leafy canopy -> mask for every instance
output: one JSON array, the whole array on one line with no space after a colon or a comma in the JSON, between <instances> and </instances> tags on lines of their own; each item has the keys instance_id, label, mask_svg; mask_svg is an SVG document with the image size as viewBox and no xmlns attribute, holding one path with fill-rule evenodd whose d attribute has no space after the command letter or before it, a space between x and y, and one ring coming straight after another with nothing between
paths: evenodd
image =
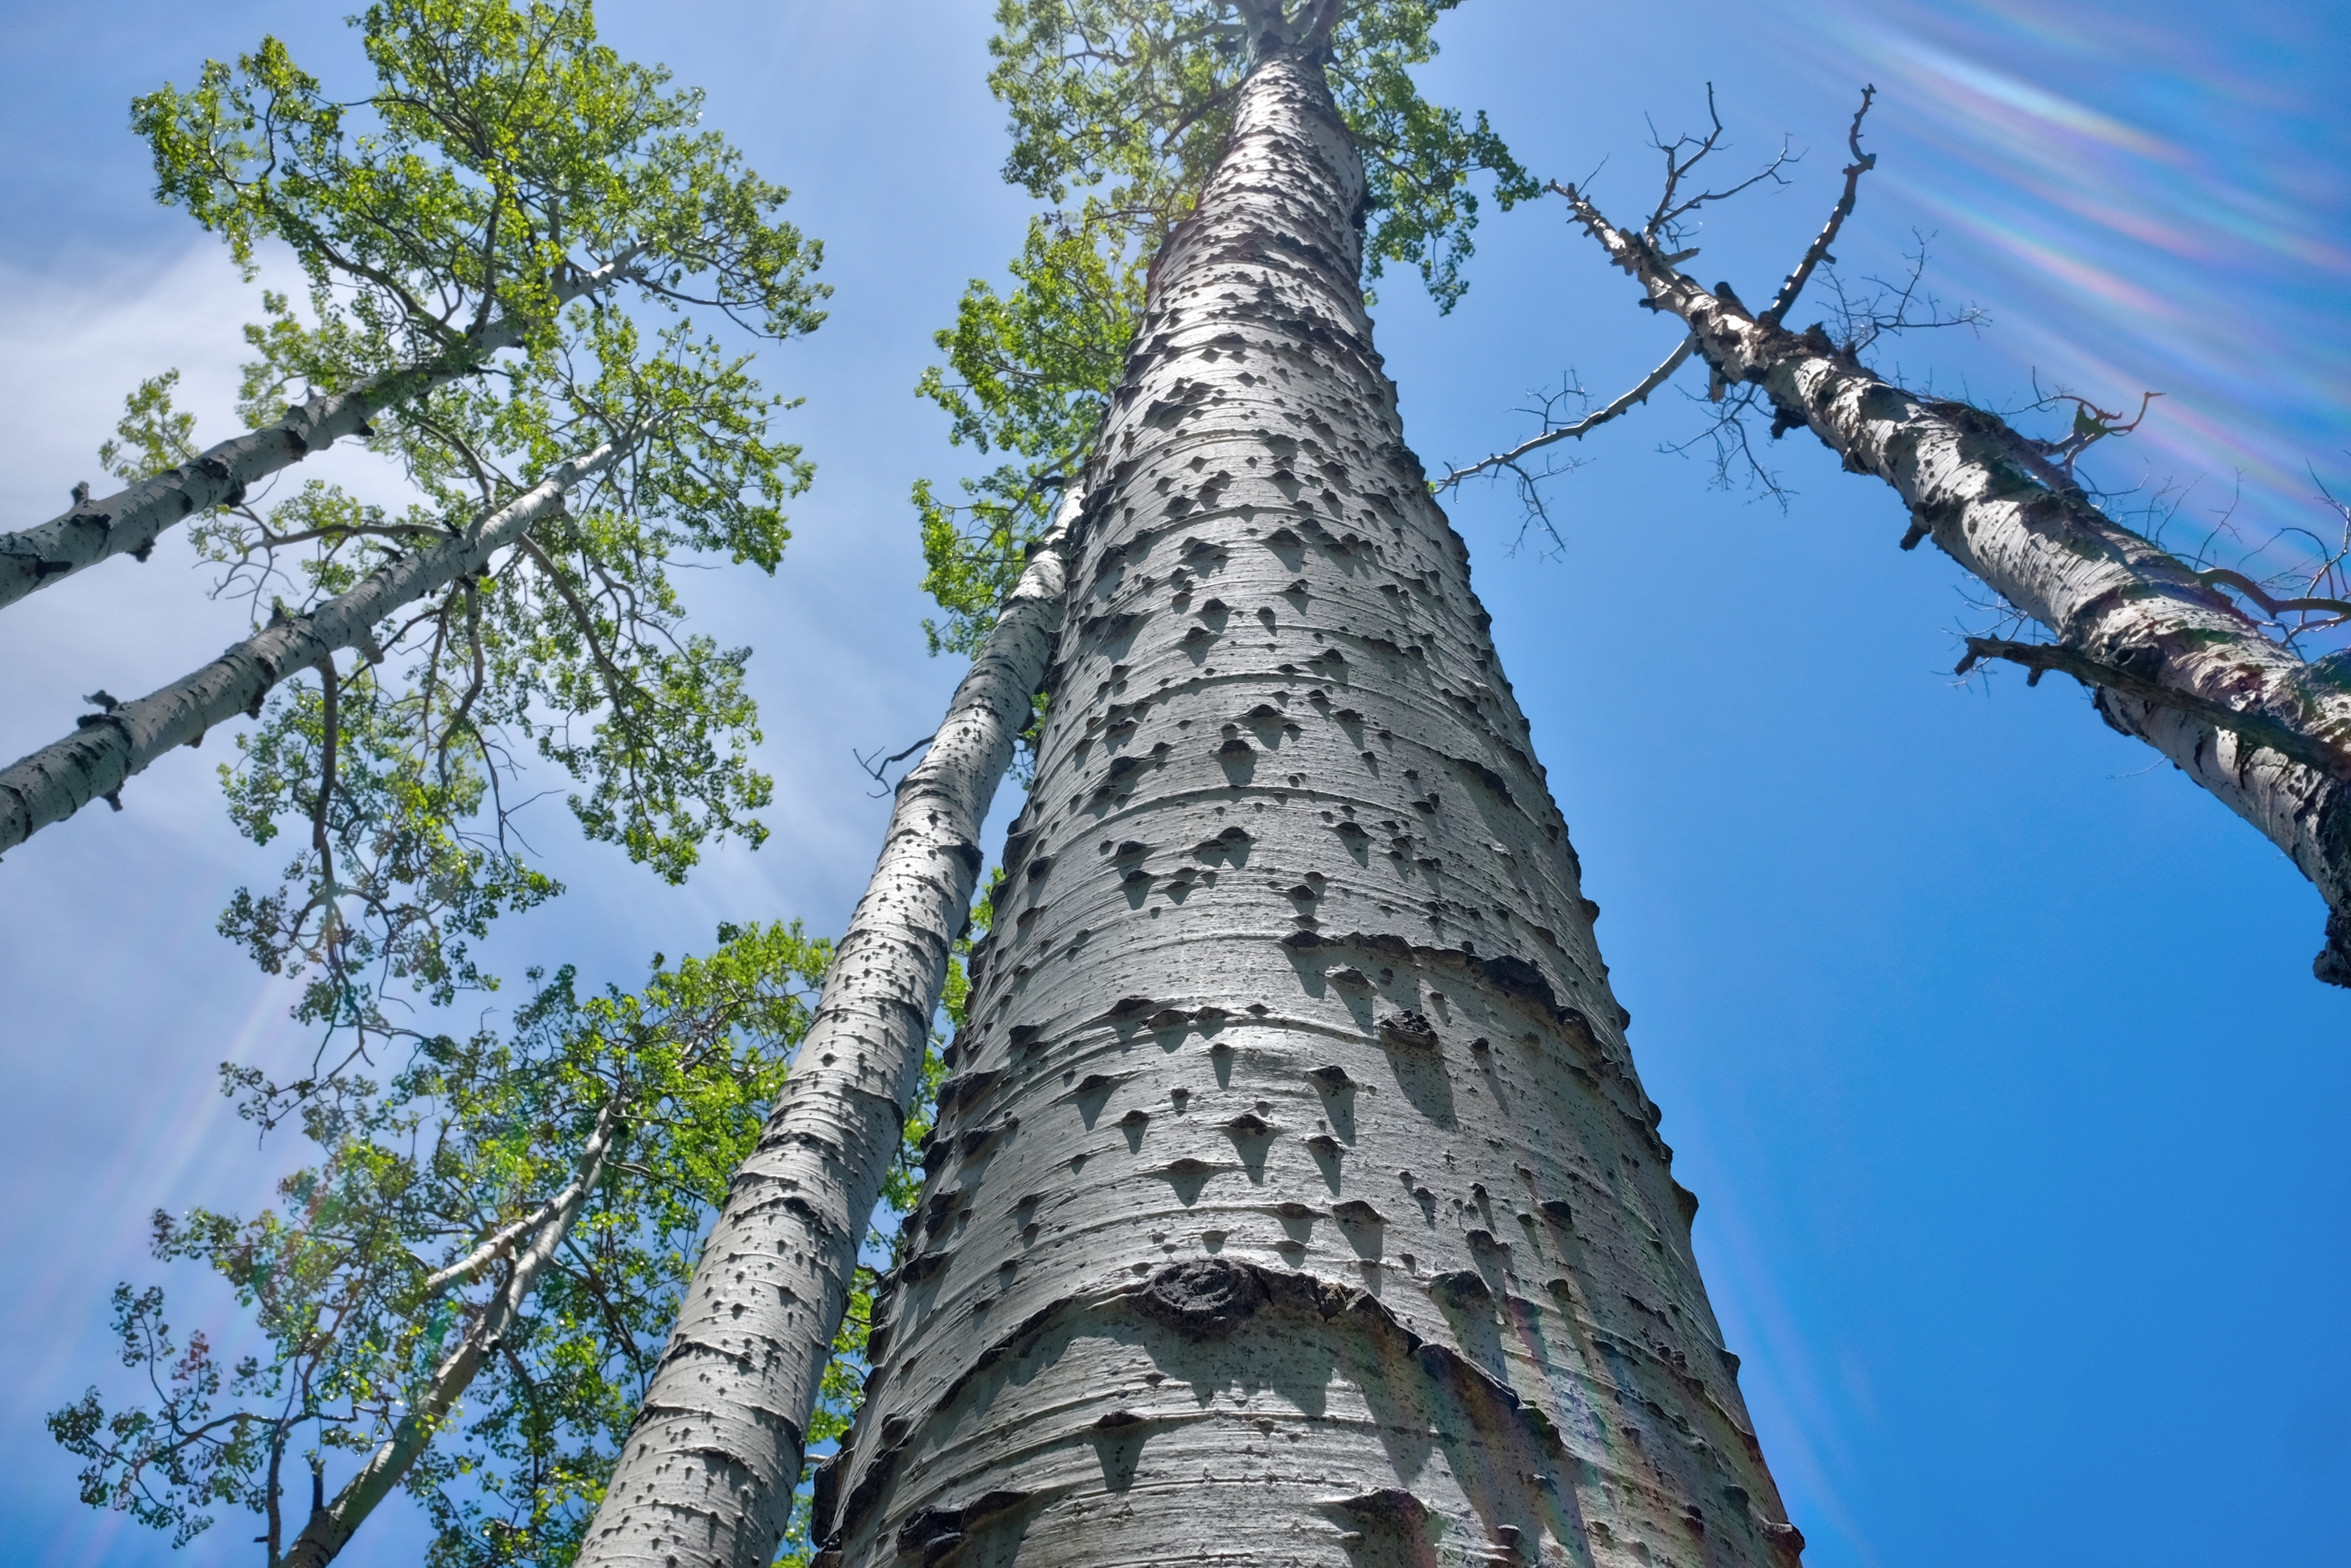
<instances>
[{"instance_id":1,"label":"leafy canopy","mask_svg":"<svg viewBox=\"0 0 2351 1568\"><path fill-rule=\"evenodd\" d=\"M777 216L786 192L757 177L718 134L699 130L700 98L597 43L590 6L486 0L385 0L356 19L378 79L370 97L333 102L274 39L232 66L207 64L195 88L142 96L133 118L153 150L162 198L185 206L251 267L265 239L288 244L309 277L308 309L266 290L238 413L258 426L309 395L408 375L409 393L378 414L367 442L410 500L395 507L316 480L278 496L240 497L193 524L194 545L260 622L347 590L384 558L431 547L528 492L564 461L603 450L614 460L489 567L380 627L369 661L281 690L224 774L237 828L265 845L290 827L299 846L275 889L240 891L222 924L267 971L311 972L300 1015L367 1040L393 1031L386 989L410 985L435 1002L495 983L469 954L493 918L556 893L517 833L530 762L561 772L579 826L675 882L716 838L761 839L769 785L748 757L760 734L743 676L748 654L690 631L674 573L703 556L774 571L789 536L780 504L811 477L799 450L768 435L780 401L682 311L703 301L773 337L818 324L817 245ZM131 480L190 460L197 443L167 373L141 387L103 460ZM455 361L470 375L413 373Z\"/></svg>"},{"instance_id":2,"label":"leafy canopy","mask_svg":"<svg viewBox=\"0 0 2351 1568\"><path fill-rule=\"evenodd\" d=\"M422 364L465 348L468 335L502 321L526 344L550 341L558 306L585 275L613 266L643 296L674 304L709 303L766 336L782 337L813 328L827 288L810 278L822 249L775 216L788 192L758 178L719 134L700 130L702 94L669 88L667 71L626 61L596 40L592 6L582 0L381 0L358 18L377 87L358 101L332 100L274 36L232 64L208 61L191 90L165 87L133 100L133 128L152 149L159 200L185 208L250 270L264 240L288 244L316 288L343 291L351 326L378 357Z\"/></svg>"},{"instance_id":3,"label":"leafy canopy","mask_svg":"<svg viewBox=\"0 0 2351 1568\"><path fill-rule=\"evenodd\" d=\"M1249 67L1250 26L1268 0L1000 0L989 85L1009 109L1013 141L1004 177L1050 207L1032 219L1004 293L982 279L970 283L953 326L936 336L947 363L926 371L916 389L949 414L951 441L1008 457L949 504L927 480L915 487L931 593L947 618L928 625L933 649L975 650L1099 427L1143 312L1149 262L1196 202L1224 148L1238 88ZM1495 201L1506 210L1541 192L1485 119L1428 103L1410 72L1435 57L1434 23L1459 0L1353 0L1340 7L1322 58L1333 98L1365 161L1365 261L1374 280L1391 265L1413 267L1442 312L1458 301L1480 207L1472 175L1489 176Z\"/></svg>"}]
</instances>

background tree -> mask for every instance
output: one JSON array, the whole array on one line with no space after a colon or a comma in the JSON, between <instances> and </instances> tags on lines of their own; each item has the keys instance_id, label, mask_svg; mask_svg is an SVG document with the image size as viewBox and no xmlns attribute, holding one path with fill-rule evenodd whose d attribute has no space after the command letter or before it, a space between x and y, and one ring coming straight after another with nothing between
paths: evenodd
<instances>
[{"instance_id":1,"label":"background tree","mask_svg":"<svg viewBox=\"0 0 2351 1568\"><path fill-rule=\"evenodd\" d=\"M1827 221L1765 306L1751 311L1727 282L1706 289L1681 271L1698 210L1754 182L1708 190L1700 165L1719 149L1722 124L1667 149L1667 180L1656 207L1637 231L1617 226L1577 187L1554 184L1578 222L1645 290L1648 305L1689 325L1689 338L1635 395L1644 397L1694 348L1708 368L1725 460L1755 462L1741 413L1770 410L1770 438L1809 428L1850 472L1878 475L1899 494L1911 518L1901 548L1930 540L1991 591L2000 630L2031 626L2037 637L1969 636L1959 674L1989 659L2074 676L2111 728L2145 742L2282 849L2324 897L2330 911L2314 972L2322 981L2351 987L2351 665L2338 645L2351 618L2350 540L2263 581L2207 560L2184 560L2113 517L2077 465L2091 446L2137 427L2153 394L2129 421L2075 395L2037 400L2072 413L2070 430L2058 439L2032 438L1988 408L1910 389L1868 368L1860 358L1882 335L1919 326L1916 282L1859 297L1838 283L1826 318L1797 332L1785 325L1855 208L1862 177L1876 165L1861 137L1875 89L1866 89L1850 127L1843 191ZM1448 483L1514 463L1524 447L1448 475ZM1581 431L1549 431L1530 447Z\"/></svg>"},{"instance_id":2,"label":"background tree","mask_svg":"<svg viewBox=\"0 0 2351 1568\"><path fill-rule=\"evenodd\" d=\"M225 1069L225 1085L262 1127L294 1118L322 1158L280 1183L288 1210L245 1219L201 1209L153 1220L156 1256L198 1262L223 1276L255 1315L268 1349L225 1366L202 1332L179 1339L166 1324L161 1288L115 1293L124 1361L151 1383L156 1404L106 1410L97 1389L49 1419L58 1440L86 1459L82 1494L185 1541L212 1523L208 1507L241 1506L262 1517L270 1564L329 1562L396 1487L414 1494L434 1524L434 1563L567 1562L639 1395L708 1218L783 1079L787 1054L804 1033L831 948L782 925L722 931L713 954L656 970L642 992L582 995L570 971L559 971L517 1015L513 1035L433 1036L383 1085L347 1073L326 1084L277 1085L254 1068Z\"/></svg>"},{"instance_id":3,"label":"background tree","mask_svg":"<svg viewBox=\"0 0 2351 1568\"><path fill-rule=\"evenodd\" d=\"M683 558L716 556L773 572L789 535L779 506L811 473L798 449L768 439L778 400L688 318L643 325L612 300L561 306L559 281L598 272L622 253L659 273L613 272L664 314L696 298L778 337L817 325L816 246L774 215L785 193L746 171L720 136L697 128L699 99L597 44L587 7L436 0L376 6L358 20L380 81L362 106L332 103L273 40L232 67L208 65L196 89L142 97L135 120L154 149L164 199L186 204L249 268L261 241L285 240L311 278L308 317L267 291L238 411L261 429L341 388L400 384L367 440L414 500L400 510L315 480L270 504L242 491L193 514L196 550L253 608L256 637L183 680L129 704L100 692L77 734L0 773L0 845L119 790L131 773L241 710L262 721L225 774L238 829L263 845L295 823L299 846L275 890L240 891L222 924L268 971L312 975L299 1013L358 1050L398 1026L381 1011L387 989L413 987L435 1002L491 982L469 954L490 919L555 892L513 835L507 789L530 754L568 774L580 826L676 881L714 837L765 836L755 815L770 789L747 756L759 732L741 676L748 653L688 632L673 574ZM204 467L169 373L141 386L102 460L135 487ZM467 332L498 321L514 327L495 361ZM468 373L410 377L430 349ZM319 684L268 695L305 670Z\"/></svg>"},{"instance_id":4,"label":"background tree","mask_svg":"<svg viewBox=\"0 0 2351 1568\"><path fill-rule=\"evenodd\" d=\"M77 734L2 772L7 844L104 794L162 752L243 712L262 721L222 774L238 829L262 845L294 825L298 846L277 889L239 891L221 922L266 971L307 977L296 1015L319 1032L309 1071L284 1084L231 1070L250 1117L300 1122L325 1158L284 1189L301 1216L159 1218L158 1253L208 1262L244 1293L274 1351L229 1369L164 1327L159 1292L117 1293L125 1359L149 1371L161 1405L107 1415L94 1394L52 1421L59 1438L89 1460L83 1492L185 1537L209 1503L243 1502L265 1515L270 1561L326 1562L396 1486L426 1500L444 1561L566 1560L660 1331L711 1192L741 1157L736 1111L771 1099L826 950L780 928L739 935L634 996L580 1002L568 970L521 1012L512 1044L415 1027L407 1005L496 987L472 950L492 919L560 890L527 858L513 814L531 753L569 777L580 827L676 882L715 838L761 839L757 713L741 682L747 652L690 632L673 574L697 556L775 569L789 535L778 505L810 478L798 449L768 439L778 400L688 318L643 324L612 298L563 303L582 275L629 281L665 313L697 297L777 337L814 327L816 248L773 215L782 199L698 121L698 99L596 44L587 7L472 3L379 5L359 19L381 89L361 107L331 104L276 44L138 106L169 198L223 232L250 272L259 241L286 240L311 275L308 314L266 292L238 412L265 433L322 404L378 414L366 437L413 501L397 510L316 480L272 504L235 484L195 515L191 539L258 628L204 670L129 704L103 693ZM207 465L167 372L140 388L101 459L140 495L168 493ZM287 1516L285 1470L308 1433L312 1511ZM329 1498L325 1468L336 1449L364 1456Z\"/></svg>"}]
</instances>

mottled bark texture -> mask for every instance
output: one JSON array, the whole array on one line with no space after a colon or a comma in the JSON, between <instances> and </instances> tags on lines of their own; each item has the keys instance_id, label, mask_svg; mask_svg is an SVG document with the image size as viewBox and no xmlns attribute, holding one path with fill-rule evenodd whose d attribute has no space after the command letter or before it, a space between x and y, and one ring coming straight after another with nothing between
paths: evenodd
<instances>
[{"instance_id":1,"label":"mottled bark texture","mask_svg":"<svg viewBox=\"0 0 2351 1568\"><path fill-rule=\"evenodd\" d=\"M1614 227L1581 194L1567 192L1578 217L1657 306L1689 324L1701 353L1721 381L1761 386L1774 406L1774 432L1808 427L1854 472L1876 475L1893 486L1911 514L1905 549L1926 537L2054 637L2060 650L1971 639L1970 658L1996 657L2067 671L2094 688L2096 710L2118 732L2146 741L2282 849L2317 888L2330 909L2325 945L2313 964L2318 979L2351 986L2351 676L2329 664L2314 666L2283 647L2191 567L2101 513L2074 480L1991 413L1896 388L1834 348L1821 327L1793 334L1679 274L1638 235Z\"/></svg>"},{"instance_id":2,"label":"mottled bark texture","mask_svg":"<svg viewBox=\"0 0 2351 1568\"><path fill-rule=\"evenodd\" d=\"M144 562L162 533L192 514L241 501L253 485L346 436L366 433L372 414L479 369L496 351L522 342L521 324L503 317L463 335L439 358L387 372L353 389L314 395L272 424L219 442L188 462L164 471L109 497L77 500L74 507L45 524L0 535L0 607L107 558L127 553ZM566 276L552 289L558 304L601 291L625 277L643 247L633 245L608 265Z\"/></svg>"},{"instance_id":3,"label":"mottled bark texture","mask_svg":"<svg viewBox=\"0 0 2351 1568\"><path fill-rule=\"evenodd\" d=\"M1407 449L1359 292L1361 168L1313 59L1272 58L1249 78L1224 162L1159 261L1144 324L1093 461L1071 552L1071 603L1033 792L1005 851L1006 881L927 1155L929 1180L871 1343L876 1366L851 1446L819 1474L817 1510L827 1566L1169 1563L1791 1564L1802 1549L1761 1458L1690 1248L1693 1212L1633 1066L1569 841L1469 585L1467 555Z\"/></svg>"},{"instance_id":4,"label":"mottled bark texture","mask_svg":"<svg viewBox=\"0 0 2351 1568\"><path fill-rule=\"evenodd\" d=\"M242 714L256 717L269 691L284 678L347 649L374 649L373 630L395 611L486 566L497 552L523 538L537 523L559 510L569 489L620 459L632 443L610 443L560 463L545 480L451 540L379 566L356 587L305 614L281 617L194 672L146 696L81 718L78 732L0 770L0 852L102 797L120 810L119 793L126 781L177 745L197 745L211 728Z\"/></svg>"},{"instance_id":5,"label":"mottled bark texture","mask_svg":"<svg viewBox=\"0 0 2351 1568\"><path fill-rule=\"evenodd\" d=\"M821 1000L759 1145L737 1176L686 1293L681 1315L578 1560L582 1568L766 1568L787 1529L804 1452L804 1436L871 1216L902 1139L954 942L967 924L982 855L977 836L1045 677L1061 620L1065 584L1061 546L1073 500L1043 541L955 696L927 753L900 784L880 859L829 970Z\"/></svg>"},{"instance_id":6,"label":"mottled bark texture","mask_svg":"<svg viewBox=\"0 0 2351 1568\"><path fill-rule=\"evenodd\" d=\"M362 1468L331 1501L316 1509L279 1562L278 1568L323 1568L336 1557L363 1522L412 1470L527 1303L596 1188L621 1128L628 1097L624 1092L608 1100L577 1162L574 1178L535 1218L536 1224L502 1282L455 1348L439 1365L430 1384ZM455 1283L455 1270L428 1282L427 1299L434 1283Z\"/></svg>"}]
</instances>

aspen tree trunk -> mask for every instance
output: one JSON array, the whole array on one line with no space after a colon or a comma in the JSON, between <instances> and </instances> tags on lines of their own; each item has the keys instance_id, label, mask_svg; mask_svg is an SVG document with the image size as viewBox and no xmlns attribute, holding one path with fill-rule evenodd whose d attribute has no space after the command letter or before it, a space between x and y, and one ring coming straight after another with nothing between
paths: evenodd
<instances>
[{"instance_id":1,"label":"aspen tree trunk","mask_svg":"<svg viewBox=\"0 0 2351 1568\"><path fill-rule=\"evenodd\" d=\"M285 677L350 647L374 651L374 629L396 610L485 567L498 551L521 540L537 523L559 511L569 490L628 453L643 431L564 461L539 484L477 520L465 533L379 567L351 589L304 614L289 617L228 648L208 665L144 697L80 718L78 732L0 769L0 852L102 797L118 809L123 784L177 745L197 745L211 728L244 713L256 718L266 694Z\"/></svg>"},{"instance_id":2,"label":"aspen tree trunk","mask_svg":"<svg viewBox=\"0 0 2351 1568\"><path fill-rule=\"evenodd\" d=\"M475 371L496 351L523 342L523 324L507 317L467 333L441 358L381 374L356 389L314 395L273 423L217 443L190 462L145 479L110 497L77 500L72 508L42 524L0 535L0 608L99 562L127 553L144 562L162 533L191 514L242 500L251 486L349 435L368 433L368 421L376 412ZM644 246L632 244L608 264L562 277L550 289L556 306L598 293L630 276Z\"/></svg>"},{"instance_id":3,"label":"aspen tree trunk","mask_svg":"<svg viewBox=\"0 0 2351 1568\"><path fill-rule=\"evenodd\" d=\"M1071 606L1034 790L1006 849L1007 893L978 957L959 1075L943 1088L925 1199L872 1342L875 1366L852 1445L819 1475L822 1565L1270 1563L1792 1564L1801 1550L1760 1452L1690 1250L1693 1212L1633 1066L1568 838L1469 586L1467 556L1406 447L1359 290L1361 167L1310 50L1264 57L1240 92L1233 139L1197 209L1163 251L1137 347L1092 462L1071 553Z\"/></svg>"},{"instance_id":4,"label":"aspen tree trunk","mask_svg":"<svg viewBox=\"0 0 2351 1568\"><path fill-rule=\"evenodd\" d=\"M1052 658L1064 605L1063 540L1075 497L1064 504L954 697L926 755L901 782L877 867L829 967L822 997L758 1146L737 1175L689 1284L676 1325L577 1560L580 1568L767 1568L787 1530L804 1455L805 1431L845 1308L858 1254L921 1079L927 1033L984 858L977 839Z\"/></svg>"},{"instance_id":5,"label":"aspen tree trunk","mask_svg":"<svg viewBox=\"0 0 2351 1568\"><path fill-rule=\"evenodd\" d=\"M1581 193L1563 187L1579 220L1656 306L1687 323L1699 351L1721 382L1759 384L1774 407L1773 433L1807 427L1854 472L1879 476L1897 493L1912 518L1902 548L1928 539L2058 639L2054 646L1970 638L1967 667L1985 657L2065 671L2094 689L2095 708L2116 731L2145 741L2283 851L2320 891L2331 911L2314 973L2327 982L2351 986L2351 681L2273 641L2210 579L2102 513L2075 482L1992 413L1898 389L1833 348L1822 328L1794 334L1681 275L1636 234L1616 228Z\"/></svg>"}]
</instances>

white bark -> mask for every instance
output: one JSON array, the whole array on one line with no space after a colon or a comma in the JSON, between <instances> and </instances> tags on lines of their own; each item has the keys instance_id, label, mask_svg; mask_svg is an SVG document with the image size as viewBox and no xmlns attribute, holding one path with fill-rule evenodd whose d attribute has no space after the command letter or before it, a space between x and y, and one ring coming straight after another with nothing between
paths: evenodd
<instances>
[{"instance_id":1,"label":"white bark","mask_svg":"<svg viewBox=\"0 0 2351 1568\"><path fill-rule=\"evenodd\" d=\"M351 390L314 395L275 423L219 442L189 462L148 478L112 496L82 501L46 524L0 535L0 608L96 563L127 552L143 561L162 532L187 516L242 500L251 486L341 438L363 431L371 415L477 369L493 353L523 341L523 325L506 317L466 334L461 343L435 360L385 373ZM643 247L632 244L602 266L560 278L553 289L558 305L603 290L628 276Z\"/></svg>"},{"instance_id":2,"label":"white bark","mask_svg":"<svg viewBox=\"0 0 2351 1568\"><path fill-rule=\"evenodd\" d=\"M1241 89L1232 141L1197 210L1163 252L1129 379L1114 399L1071 547L1071 609L1032 794L1004 856L1010 882L975 969L961 1073L942 1089L925 1199L872 1343L875 1369L852 1444L819 1478L820 1564L1395 1563L1788 1564L1800 1551L1757 1446L1689 1247L1693 1212L1633 1066L1571 847L1468 582L1468 556L1407 449L1359 292L1361 168L1314 63L1274 55Z\"/></svg>"},{"instance_id":3,"label":"white bark","mask_svg":"<svg viewBox=\"0 0 2351 1568\"><path fill-rule=\"evenodd\" d=\"M316 1510L279 1562L279 1568L322 1568L338 1554L370 1514L398 1486L426 1449L524 1306L600 1181L622 1124L629 1096L622 1090L606 1102L576 1164L574 1179L546 1206L544 1219L479 1318L439 1366L428 1387L363 1467L327 1506Z\"/></svg>"},{"instance_id":4,"label":"white bark","mask_svg":"<svg viewBox=\"0 0 2351 1568\"><path fill-rule=\"evenodd\" d=\"M1896 489L1914 520L1906 548L1926 536L2076 655L2058 665L2097 685L2096 706L2116 729L2146 741L2284 852L2322 893L2331 909L2326 944L2313 966L2321 979L2351 985L2351 691L2283 648L2187 565L2102 514L2074 483L1992 414L1906 391L1832 350L1823 334L1792 335L1678 274L1637 236L1612 226L1583 196L1570 193L1578 216L1657 305L1689 324L1701 353L1723 381L1761 385L1783 427L1808 427L1854 472L1876 474Z\"/></svg>"},{"instance_id":5,"label":"white bark","mask_svg":"<svg viewBox=\"0 0 2351 1568\"><path fill-rule=\"evenodd\" d=\"M805 1433L872 1211L903 1136L904 1117L919 1083L927 1032L983 859L977 837L1046 673L1061 621L1064 579L1061 544L1076 500L1066 503L954 697L927 754L901 782L877 868L831 964L821 1001L758 1148L737 1176L685 1296L682 1314L578 1560L581 1568L766 1568L784 1535L804 1452Z\"/></svg>"},{"instance_id":6,"label":"white bark","mask_svg":"<svg viewBox=\"0 0 2351 1568\"><path fill-rule=\"evenodd\" d=\"M212 727L243 714L256 714L269 691L285 677L347 648L373 648L372 629L396 610L486 566L498 551L523 539L533 525L559 509L569 490L626 454L635 437L568 459L535 487L476 521L465 533L380 567L354 587L308 613L277 621L228 649L210 664L144 697L83 718L78 732L0 769L0 853L23 843L35 832L103 797L117 805L122 784L178 744L196 745Z\"/></svg>"}]
</instances>

